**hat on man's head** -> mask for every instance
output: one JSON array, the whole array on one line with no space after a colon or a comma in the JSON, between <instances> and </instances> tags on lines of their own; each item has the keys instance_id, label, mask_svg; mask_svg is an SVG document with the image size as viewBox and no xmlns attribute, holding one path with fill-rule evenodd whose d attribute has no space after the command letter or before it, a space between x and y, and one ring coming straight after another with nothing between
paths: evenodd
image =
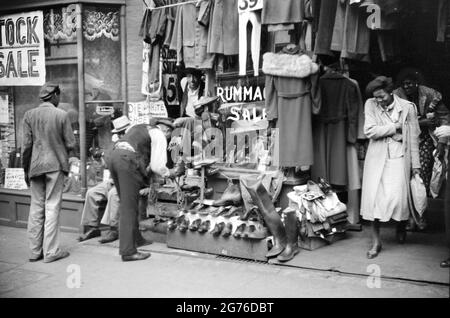
<instances>
[{"instance_id":1,"label":"hat on man's head","mask_svg":"<svg viewBox=\"0 0 450 318\"><path fill-rule=\"evenodd\" d=\"M193 106L195 110L196 110L201 107L209 104L214 102L218 100L219 97L218 96L214 97L210 97L202 96L197 103Z\"/></svg>"},{"instance_id":2,"label":"hat on man's head","mask_svg":"<svg viewBox=\"0 0 450 318\"><path fill-rule=\"evenodd\" d=\"M122 116L112 121L114 128L111 132L114 133L118 133L127 129L131 124L131 123L127 116Z\"/></svg>"},{"instance_id":3,"label":"hat on man's head","mask_svg":"<svg viewBox=\"0 0 450 318\"><path fill-rule=\"evenodd\" d=\"M39 98L42 100L46 100L50 98L53 93L61 91L60 90L59 85L55 83L51 82L46 82L42 87L39 94Z\"/></svg>"}]
</instances>

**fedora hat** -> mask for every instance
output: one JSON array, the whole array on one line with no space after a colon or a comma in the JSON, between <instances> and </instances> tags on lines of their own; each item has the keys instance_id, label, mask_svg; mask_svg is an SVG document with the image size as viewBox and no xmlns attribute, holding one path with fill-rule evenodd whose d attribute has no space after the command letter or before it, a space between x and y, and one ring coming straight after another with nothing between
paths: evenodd
<instances>
[{"instance_id":1,"label":"fedora hat","mask_svg":"<svg viewBox=\"0 0 450 318\"><path fill-rule=\"evenodd\" d=\"M218 100L219 97L210 97L202 96L199 101L195 104L194 105L194 109L196 110L201 107L214 102Z\"/></svg>"},{"instance_id":2,"label":"fedora hat","mask_svg":"<svg viewBox=\"0 0 450 318\"><path fill-rule=\"evenodd\" d=\"M131 123L127 116L122 116L112 121L114 128L111 132L114 133L118 133L128 128L131 124Z\"/></svg>"}]
</instances>

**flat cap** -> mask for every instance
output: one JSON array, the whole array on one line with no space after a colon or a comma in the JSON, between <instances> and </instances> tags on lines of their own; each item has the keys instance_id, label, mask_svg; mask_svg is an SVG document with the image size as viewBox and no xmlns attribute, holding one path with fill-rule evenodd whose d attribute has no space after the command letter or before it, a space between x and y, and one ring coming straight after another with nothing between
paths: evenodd
<instances>
[{"instance_id":1,"label":"flat cap","mask_svg":"<svg viewBox=\"0 0 450 318\"><path fill-rule=\"evenodd\" d=\"M54 92L59 91L59 85L55 83L51 82L46 82L42 87L39 94L39 98L43 100L48 99Z\"/></svg>"}]
</instances>

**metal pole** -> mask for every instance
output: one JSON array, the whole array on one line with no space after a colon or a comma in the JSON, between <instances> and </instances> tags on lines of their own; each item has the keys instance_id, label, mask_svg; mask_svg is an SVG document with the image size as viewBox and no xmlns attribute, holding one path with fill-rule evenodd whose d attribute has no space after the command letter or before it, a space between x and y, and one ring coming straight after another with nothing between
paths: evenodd
<instances>
[{"instance_id":1,"label":"metal pole","mask_svg":"<svg viewBox=\"0 0 450 318\"><path fill-rule=\"evenodd\" d=\"M127 116L127 105L128 101L127 94L127 54L126 47L127 45L126 40L127 42L126 31L126 6L122 4L120 12L120 20L121 52L121 66L122 96L123 101L124 99L123 110L123 114Z\"/></svg>"},{"instance_id":2,"label":"metal pole","mask_svg":"<svg viewBox=\"0 0 450 318\"><path fill-rule=\"evenodd\" d=\"M77 47L78 69L78 85L79 107L79 124L80 128L79 132L80 136L80 155L81 167L80 171L81 175L81 194L84 199L87 189L86 166L86 127L85 104L85 96L84 65L83 43L82 20L82 4L76 4L77 30Z\"/></svg>"}]
</instances>

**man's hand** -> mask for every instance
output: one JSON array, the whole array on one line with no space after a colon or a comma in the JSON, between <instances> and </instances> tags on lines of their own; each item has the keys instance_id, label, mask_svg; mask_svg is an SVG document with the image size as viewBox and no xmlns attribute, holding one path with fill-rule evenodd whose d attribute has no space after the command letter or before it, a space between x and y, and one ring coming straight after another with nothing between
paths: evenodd
<instances>
[{"instance_id":1,"label":"man's hand","mask_svg":"<svg viewBox=\"0 0 450 318\"><path fill-rule=\"evenodd\" d=\"M180 148L182 144L182 140L181 136L176 136L178 137L173 137L170 142L168 146L168 150L171 151L175 149L176 149Z\"/></svg>"},{"instance_id":2,"label":"man's hand","mask_svg":"<svg viewBox=\"0 0 450 318\"><path fill-rule=\"evenodd\" d=\"M435 135L439 138L441 138L450 137L450 125L445 125L438 127L434 132Z\"/></svg>"}]
</instances>

